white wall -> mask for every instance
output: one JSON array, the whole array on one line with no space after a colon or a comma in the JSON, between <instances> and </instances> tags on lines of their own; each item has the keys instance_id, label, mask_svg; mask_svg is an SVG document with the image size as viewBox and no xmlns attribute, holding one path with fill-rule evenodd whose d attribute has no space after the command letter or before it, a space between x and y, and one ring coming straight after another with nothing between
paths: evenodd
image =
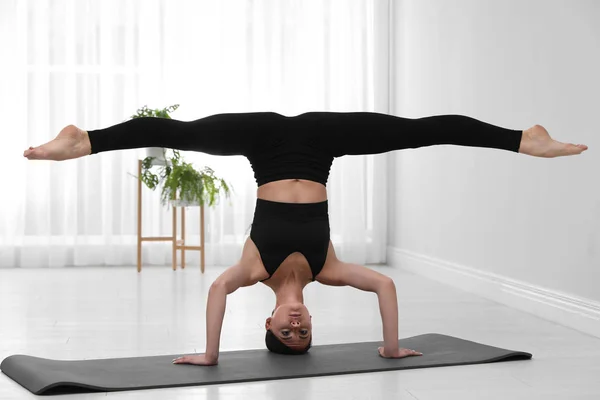
<instances>
[{"instance_id":1,"label":"white wall","mask_svg":"<svg viewBox=\"0 0 600 400\"><path fill-rule=\"evenodd\" d=\"M600 0L507 0L503 1L461 0L451 1L408 0L394 2L393 37L394 92L392 110L395 115L413 118L438 114L462 114L511 129L524 129L540 123L558 140L586 144L591 148L581 156L544 159L496 150L453 146L439 146L397 152L389 157L390 179L388 190L390 222L388 241L391 251L401 250L506 278L594 301L600 301L600 134Z\"/></svg>"}]
</instances>

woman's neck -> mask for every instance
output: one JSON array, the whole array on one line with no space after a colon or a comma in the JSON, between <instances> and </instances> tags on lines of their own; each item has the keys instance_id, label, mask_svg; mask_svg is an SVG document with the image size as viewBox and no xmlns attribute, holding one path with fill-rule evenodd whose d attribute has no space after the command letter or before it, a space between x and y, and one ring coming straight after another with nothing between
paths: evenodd
<instances>
[{"instance_id":1,"label":"woman's neck","mask_svg":"<svg viewBox=\"0 0 600 400\"><path fill-rule=\"evenodd\" d=\"M300 303L304 304L303 295L303 285L298 281L291 280L282 282L278 287L273 289L275 293L276 297L276 308L283 304L300 302Z\"/></svg>"}]
</instances>

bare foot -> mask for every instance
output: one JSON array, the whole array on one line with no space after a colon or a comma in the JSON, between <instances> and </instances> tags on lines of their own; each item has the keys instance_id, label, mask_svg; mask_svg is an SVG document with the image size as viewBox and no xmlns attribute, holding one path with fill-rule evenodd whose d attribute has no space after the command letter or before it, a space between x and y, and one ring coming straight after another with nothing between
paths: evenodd
<instances>
[{"instance_id":1,"label":"bare foot","mask_svg":"<svg viewBox=\"0 0 600 400\"><path fill-rule=\"evenodd\" d=\"M587 145L565 143L559 142L551 138L549 134L545 128L539 125L536 125L524 131L523 132L519 152L525 154L539 157L550 158L573 155L577 155L588 149Z\"/></svg>"},{"instance_id":2,"label":"bare foot","mask_svg":"<svg viewBox=\"0 0 600 400\"><path fill-rule=\"evenodd\" d=\"M22 154L30 160L49 160L60 161L82 157L91 153L91 146L87 132L78 128L72 124L62 129L55 139L38 147L31 147Z\"/></svg>"}]
</instances>

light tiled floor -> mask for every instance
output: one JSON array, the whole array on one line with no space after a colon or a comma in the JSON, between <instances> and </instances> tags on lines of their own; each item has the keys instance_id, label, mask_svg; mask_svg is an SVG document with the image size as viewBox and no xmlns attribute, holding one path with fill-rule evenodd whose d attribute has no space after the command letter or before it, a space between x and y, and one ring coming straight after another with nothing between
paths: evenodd
<instances>
[{"instance_id":1,"label":"light tiled floor","mask_svg":"<svg viewBox=\"0 0 600 400\"><path fill-rule=\"evenodd\" d=\"M592 337L490 301L390 267L372 267L393 277L397 284L400 307L400 337L436 332L509 349L527 351L534 354L534 360L470 366L451 367L251 383L121 392L53 396L53 399L137 398L144 399L393 399L407 400L462 399L600 399L600 339ZM206 295L210 285L223 268L208 268L204 276L195 268L173 272L167 267L145 268L139 275L133 267L29 269L0 269L0 359L16 353L56 359L77 359L182 354L204 350L204 320ZM344 342L381 340L381 323L375 295L347 288L326 287L315 283L306 288L305 300L314 318L314 345ZM222 336L222 351L264 347L264 321L274 306L274 297L268 288L258 285L241 289L230 296ZM36 397L5 376L0 374L0 399L20 399Z\"/></svg>"}]
</instances>

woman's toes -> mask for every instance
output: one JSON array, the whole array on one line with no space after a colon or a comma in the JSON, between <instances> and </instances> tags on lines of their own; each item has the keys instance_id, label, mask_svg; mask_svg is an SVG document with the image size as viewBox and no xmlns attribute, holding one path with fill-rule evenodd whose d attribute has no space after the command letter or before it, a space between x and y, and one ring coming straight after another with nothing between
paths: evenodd
<instances>
[{"instance_id":1,"label":"woman's toes","mask_svg":"<svg viewBox=\"0 0 600 400\"><path fill-rule=\"evenodd\" d=\"M587 146L579 144L570 144L569 149L573 154L580 154L584 151L587 150Z\"/></svg>"},{"instance_id":2,"label":"woman's toes","mask_svg":"<svg viewBox=\"0 0 600 400\"><path fill-rule=\"evenodd\" d=\"M27 157L28 159L33 160L42 159L42 151L38 148L30 151Z\"/></svg>"}]
</instances>

